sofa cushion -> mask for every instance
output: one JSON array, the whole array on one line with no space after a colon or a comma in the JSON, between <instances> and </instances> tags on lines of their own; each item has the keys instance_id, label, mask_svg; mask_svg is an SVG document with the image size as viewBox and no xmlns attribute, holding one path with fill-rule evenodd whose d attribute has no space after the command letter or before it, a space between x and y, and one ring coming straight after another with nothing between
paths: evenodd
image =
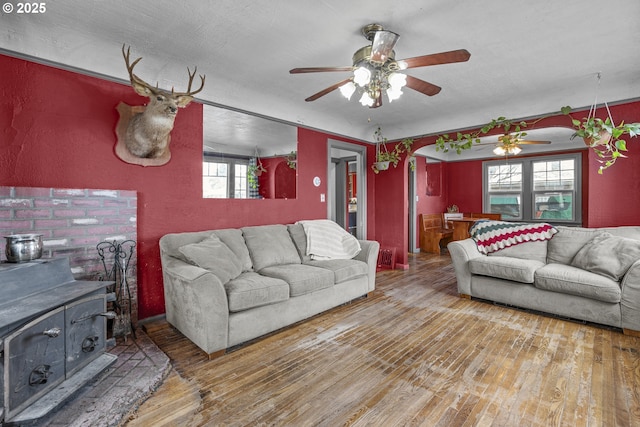
<instances>
[{"instance_id":1,"label":"sofa cushion","mask_svg":"<svg viewBox=\"0 0 640 427\"><path fill-rule=\"evenodd\" d=\"M527 242L538 241L545 241L550 239L557 233L557 229L548 223L519 223L490 220L479 220L470 228L469 233L471 237L476 243L478 249L481 253L486 254Z\"/></svg>"},{"instance_id":2,"label":"sofa cushion","mask_svg":"<svg viewBox=\"0 0 640 427\"><path fill-rule=\"evenodd\" d=\"M283 280L289 284L290 292L291 297L307 294L312 292L330 287L334 285L334 274L332 271L308 265L298 264L291 264L287 265L278 265L265 268L260 270L260 274L266 276Z\"/></svg>"},{"instance_id":3,"label":"sofa cushion","mask_svg":"<svg viewBox=\"0 0 640 427\"><path fill-rule=\"evenodd\" d=\"M572 261L571 265L594 273L602 275L616 281L620 281L630 267L636 260L640 259L640 241L618 236L614 236L606 231L586 243L575 256Z\"/></svg>"},{"instance_id":4,"label":"sofa cushion","mask_svg":"<svg viewBox=\"0 0 640 427\"><path fill-rule=\"evenodd\" d=\"M291 224L287 226L289 232L298 252L303 263L305 263L311 260L311 257L306 253L307 243L306 234L302 225L303 224Z\"/></svg>"},{"instance_id":5,"label":"sofa cushion","mask_svg":"<svg viewBox=\"0 0 640 427\"><path fill-rule=\"evenodd\" d=\"M553 263L544 266L536 271L534 286L540 289L579 296L610 303L619 303L621 300L621 290L618 282L600 275L568 265Z\"/></svg>"},{"instance_id":6,"label":"sofa cushion","mask_svg":"<svg viewBox=\"0 0 640 427\"><path fill-rule=\"evenodd\" d=\"M547 253L547 241L531 241L529 242L525 242L499 250L495 252L491 252L486 255L490 256L503 256L524 259L534 260L546 263Z\"/></svg>"},{"instance_id":7,"label":"sofa cushion","mask_svg":"<svg viewBox=\"0 0 640 427\"><path fill-rule=\"evenodd\" d=\"M534 283L534 275L536 270L544 266L544 262L533 260L529 260L517 258L496 256L491 257L485 256L476 257L468 261L470 273L499 278L524 283Z\"/></svg>"},{"instance_id":8,"label":"sofa cushion","mask_svg":"<svg viewBox=\"0 0 640 427\"><path fill-rule=\"evenodd\" d=\"M337 284L360 277L368 275L368 265L363 261L348 259L333 259L331 260L315 260L307 262L306 264L317 267L329 270L334 273L334 282Z\"/></svg>"},{"instance_id":9,"label":"sofa cushion","mask_svg":"<svg viewBox=\"0 0 640 427\"><path fill-rule=\"evenodd\" d=\"M244 272L238 277L230 281L224 286L227 294L228 304L230 312L236 312L260 306L266 305L283 301L289 299L289 285L282 280L274 278L262 276L254 272Z\"/></svg>"},{"instance_id":10,"label":"sofa cushion","mask_svg":"<svg viewBox=\"0 0 640 427\"><path fill-rule=\"evenodd\" d=\"M214 234L231 249L241 262L243 271L250 271L252 268L252 262L241 230L237 229L222 229L213 231Z\"/></svg>"},{"instance_id":11,"label":"sofa cushion","mask_svg":"<svg viewBox=\"0 0 640 427\"><path fill-rule=\"evenodd\" d=\"M286 264L300 264L301 260L296 248L285 225L272 225L245 227L241 228L251 258L254 270L259 271L270 266Z\"/></svg>"},{"instance_id":12,"label":"sofa cushion","mask_svg":"<svg viewBox=\"0 0 640 427\"><path fill-rule=\"evenodd\" d=\"M558 226L558 231L548 243L547 248L547 263L556 263L570 265L574 257L583 246L593 238L604 231L597 229L591 229L578 227Z\"/></svg>"},{"instance_id":13,"label":"sofa cushion","mask_svg":"<svg viewBox=\"0 0 640 427\"><path fill-rule=\"evenodd\" d=\"M236 255L215 235L211 235L200 242L185 245L180 247L179 251L189 263L193 264L210 271L218 277L223 284L239 276L242 271L242 264Z\"/></svg>"},{"instance_id":14,"label":"sofa cushion","mask_svg":"<svg viewBox=\"0 0 640 427\"><path fill-rule=\"evenodd\" d=\"M606 227L600 228L601 231L605 231L615 236L625 237L636 240L640 240L640 226L620 226L616 227Z\"/></svg>"}]
</instances>

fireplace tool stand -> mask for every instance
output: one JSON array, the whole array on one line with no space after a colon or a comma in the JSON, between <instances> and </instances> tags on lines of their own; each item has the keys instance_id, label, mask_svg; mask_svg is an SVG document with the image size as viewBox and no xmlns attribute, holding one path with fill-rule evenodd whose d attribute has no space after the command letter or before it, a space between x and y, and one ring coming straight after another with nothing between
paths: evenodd
<instances>
[{"instance_id":1,"label":"fireplace tool stand","mask_svg":"<svg viewBox=\"0 0 640 427\"><path fill-rule=\"evenodd\" d=\"M113 338L121 336L124 337L125 343L129 334L136 338L135 329L131 317L131 308L132 300L130 287L128 281L128 276L130 263L136 243L134 240L126 240L121 242L113 241L104 241L99 243L96 248L104 269L105 276L102 280L114 281L113 292L115 296L114 300L110 301L113 305L113 311L117 314L112 321L112 334Z\"/></svg>"}]
</instances>

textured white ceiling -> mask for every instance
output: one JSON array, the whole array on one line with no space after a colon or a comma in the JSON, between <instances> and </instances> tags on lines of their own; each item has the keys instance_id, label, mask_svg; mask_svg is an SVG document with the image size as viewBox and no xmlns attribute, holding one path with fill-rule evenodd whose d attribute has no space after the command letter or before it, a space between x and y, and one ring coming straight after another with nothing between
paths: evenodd
<instances>
[{"instance_id":1,"label":"textured white ceiling","mask_svg":"<svg viewBox=\"0 0 640 427\"><path fill-rule=\"evenodd\" d=\"M197 98L204 103L218 105L369 142L379 124L389 139L432 134L482 124L496 117L524 118L558 111L562 106L585 107L594 101L597 72L603 73L598 100L611 102L640 98L640 24L640 2L627 0L490 0L428 0L383 1L379 0L310 0L261 2L246 0L189 1L163 0L58 0L46 3L46 12L38 15L1 14L0 47L8 53L33 57L125 81L128 77L120 50L123 43L131 46L133 57L143 57L135 72L145 80L165 88L186 89L187 67L198 66L198 72L207 75L206 86ZM398 59L463 48L472 53L469 62L411 69L407 73L442 87L441 93L431 98L406 88L402 99L374 110L363 107L355 100L348 102L336 91L308 104L304 98L347 77L346 73L289 74L290 68L316 66L349 66L354 52L368 43L359 32L362 26L375 21L402 36L394 49ZM220 138L226 138L223 118L206 123L217 128Z\"/></svg>"}]
</instances>

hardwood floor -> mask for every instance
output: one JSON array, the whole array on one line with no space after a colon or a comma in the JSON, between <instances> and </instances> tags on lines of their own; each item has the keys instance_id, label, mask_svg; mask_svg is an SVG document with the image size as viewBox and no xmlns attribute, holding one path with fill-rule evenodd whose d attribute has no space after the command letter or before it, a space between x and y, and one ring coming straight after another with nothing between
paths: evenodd
<instances>
[{"instance_id":1,"label":"hardwood floor","mask_svg":"<svg viewBox=\"0 0 640 427\"><path fill-rule=\"evenodd\" d=\"M127 426L208 426L212 425L327 426L640 426L640 338L625 336L617 330L554 318L458 297L449 255L410 255L410 270L379 272L374 295L337 308L245 346L209 362L205 354L164 321L147 324L147 334L170 357L174 370L160 388L131 416Z\"/></svg>"}]
</instances>

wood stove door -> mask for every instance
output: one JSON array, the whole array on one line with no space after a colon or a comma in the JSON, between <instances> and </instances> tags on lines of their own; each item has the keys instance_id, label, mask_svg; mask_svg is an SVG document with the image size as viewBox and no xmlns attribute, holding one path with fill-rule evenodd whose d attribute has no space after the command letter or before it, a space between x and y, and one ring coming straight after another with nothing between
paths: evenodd
<instances>
[{"instance_id":1,"label":"wood stove door","mask_svg":"<svg viewBox=\"0 0 640 427\"><path fill-rule=\"evenodd\" d=\"M106 310L106 294L102 293L77 301L66 306L66 348L67 353L66 364L67 378L104 352L106 345L106 319L103 315Z\"/></svg>"},{"instance_id":2,"label":"wood stove door","mask_svg":"<svg viewBox=\"0 0 640 427\"><path fill-rule=\"evenodd\" d=\"M42 395L65 379L64 307L60 307L30 322L7 337L5 341L5 379L4 383L5 419L9 419L21 411Z\"/></svg>"}]
</instances>

